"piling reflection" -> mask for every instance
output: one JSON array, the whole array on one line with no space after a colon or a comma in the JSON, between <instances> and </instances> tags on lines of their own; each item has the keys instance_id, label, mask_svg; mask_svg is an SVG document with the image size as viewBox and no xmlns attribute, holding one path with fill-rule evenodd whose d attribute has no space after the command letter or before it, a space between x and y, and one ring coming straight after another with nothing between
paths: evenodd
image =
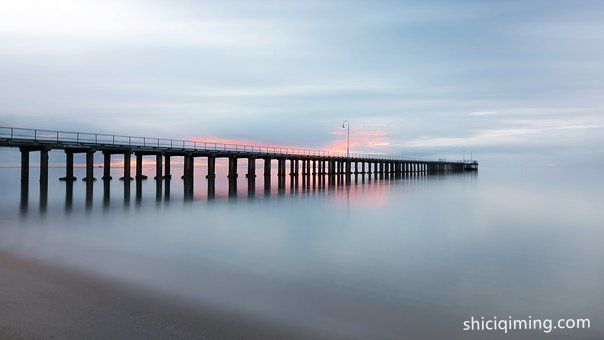
<instances>
[{"instance_id":1,"label":"piling reflection","mask_svg":"<svg viewBox=\"0 0 604 340\"><path fill-rule=\"evenodd\" d=\"M120 187L119 183L123 183L123 206L127 208L130 204L131 181L135 184L135 201L137 206L141 206L146 196L157 202L168 202L180 196L185 201L221 198L238 199L242 198L257 199L256 191L260 188L264 189L260 198L269 198L276 192L275 198L287 195L340 195L345 192L347 196L352 192L359 192L367 189L394 186L400 181L408 181L405 183L419 183L431 177L437 178L438 176L417 172L401 174L385 172L340 174L328 173L305 174L278 176L274 186L262 176L262 184L254 178L239 179L235 178L229 178L218 187L214 176L203 181L196 180L202 187L195 193L195 179L182 178L182 192L177 189L175 194L171 189L174 179L164 178L146 182L141 179L137 180L116 182L109 179L97 182L91 181L78 182L70 181L60 181L64 186L64 209L66 213L71 212L74 206L74 185L85 185L84 207L87 212L94 208L94 186L98 185L103 187L97 189L102 191L102 205L104 212L116 205L111 205L112 198L111 191ZM41 180L39 188L39 212L44 213L48 208L49 184ZM30 196L29 189L29 181L21 182L20 211L24 214L28 212ZM469 172L451 176L476 177L477 172ZM247 186L238 186L244 182Z\"/></svg>"},{"instance_id":2,"label":"piling reflection","mask_svg":"<svg viewBox=\"0 0 604 340\"><path fill-rule=\"evenodd\" d=\"M131 186L130 180L125 180L123 181L124 191L123 200L125 208L126 207L128 207L130 203L131 191L130 185Z\"/></svg>"},{"instance_id":3,"label":"piling reflection","mask_svg":"<svg viewBox=\"0 0 604 340\"><path fill-rule=\"evenodd\" d=\"M156 201L159 202L162 200L163 194L163 179L161 178L156 178L155 181L156 190L155 191L156 194L155 195Z\"/></svg>"},{"instance_id":4,"label":"piling reflection","mask_svg":"<svg viewBox=\"0 0 604 340\"><path fill-rule=\"evenodd\" d=\"M64 207L66 212L70 212L72 210L73 204L73 188L74 182L72 181L65 181L65 203Z\"/></svg>"},{"instance_id":5,"label":"piling reflection","mask_svg":"<svg viewBox=\"0 0 604 340\"><path fill-rule=\"evenodd\" d=\"M21 182L20 191L20 209L21 213L26 213L28 208L29 194L29 181L23 181Z\"/></svg>"},{"instance_id":6,"label":"piling reflection","mask_svg":"<svg viewBox=\"0 0 604 340\"><path fill-rule=\"evenodd\" d=\"M165 177L164 180L165 183L164 198L165 201L169 201L170 199L170 183L171 185L170 177Z\"/></svg>"},{"instance_id":7,"label":"piling reflection","mask_svg":"<svg viewBox=\"0 0 604 340\"><path fill-rule=\"evenodd\" d=\"M93 201L93 186L94 182L90 180L86 181L85 182L86 187L85 204L86 210L90 210L92 209Z\"/></svg>"},{"instance_id":8,"label":"piling reflection","mask_svg":"<svg viewBox=\"0 0 604 340\"><path fill-rule=\"evenodd\" d=\"M39 208L41 213L45 213L47 209L48 195L48 180L46 179L42 179L41 181L40 179L39 196Z\"/></svg>"},{"instance_id":9,"label":"piling reflection","mask_svg":"<svg viewBox=\"0 0 604 340\"><path fill-rule=\"evenodd\" d=\"M104 209L108 209L109 208L110 200L110 185L111 183L109 178L105 178L104 180L103 178L103 205Z\"/></svg>"},{"instance_id":10,"label":"piling reflection","mask_svg":"<svg viewBox=\"0 0 604 340\"><path fill-rule=\"evenodd\" d=\"M215 179L213 178L209 178L208 181L207 193L207 197L208 199L212 199L215 198Z\"/></svg>"},{"instance_id":11,"label":"piling reflection","mask_svg":"<svg viewBox=\"0 0 604 340\"><path fill-rule=\"evenodd\" d=\"M135 181L135 203L136 205L140 205L142 201L142 184L143 178L139 176Z\"/></svg>"}]
</instances>

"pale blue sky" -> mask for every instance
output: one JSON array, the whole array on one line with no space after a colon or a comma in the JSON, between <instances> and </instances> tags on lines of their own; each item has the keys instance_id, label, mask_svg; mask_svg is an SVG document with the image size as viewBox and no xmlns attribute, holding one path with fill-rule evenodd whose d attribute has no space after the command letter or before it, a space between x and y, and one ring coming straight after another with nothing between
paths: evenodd
<instances>
[{"instance_id":1,"label":"pale blue sky","mask_svg":"<svg viewBox=\"0 0 604 340\"><path fill-rule=\"evenodd\" d=\"M566 165L574 161L603 163L604 131L604 1L447 1L312 1L296 2L274 1L0 1L0 125L122 133L179 138L191 137L232 139L279 145L330 147L342 142L341 120L352 121L353 151L400 153L455 158L469 151L485 163L499 164Z\"/></svg>"}]
</instances>

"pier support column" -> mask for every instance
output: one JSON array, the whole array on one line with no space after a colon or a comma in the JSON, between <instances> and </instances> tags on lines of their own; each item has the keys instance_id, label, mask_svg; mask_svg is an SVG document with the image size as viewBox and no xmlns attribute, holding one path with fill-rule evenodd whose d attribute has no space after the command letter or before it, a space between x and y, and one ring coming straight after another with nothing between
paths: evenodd
<instances>
[{"instance_id":1,"label":"pier support column","mask_svg":"<svg viewBox=\"0 0 604 340\"><path fill-rule=\"evenodd\" d=\"M47 149L43 149L41 150L40 151L40 176L39 180L43 183L47 183L48 181L48 151Z\"/></svg>"},{"instance_id":2,"label":"pier support column","mask_svg":"<svg viewBox=\"0 0 604 340\"><path fill-rule=\"evenodd\" d=\"M278 176L281 177L285 176L285 159L278 159Z\"/></svg>"},{"instance_id":3,"label":"pier support column","mask_svg":"<svg viewBox=\"0 0 604 340\"><path fill-rule=\"evenodd\" d=\"M146 176L142 174L142 170L143 154L141 153L135 153L136 157L136 173L135 178L138 180L143 179L147 179L147 176Z\"/></svg>"},{"instance_id":4,"label":"pier support column","mask_svg":"<svg viewBox=\"0 0 604 340\"><path fill-rule=\"evenodd\" d=\"M170 155L165 155L164 158L164 174L163 178L168 179L172 178L171 177L171 164Z\"/></svg>"},{"instance_id":5,"label":"pier support column","mask_svg":"<svg viewBox=\"0 0 604 340\"><path fill-rule=\"evenodd\" d=\"M229 157L228 162L228 183L229 197L236 197L237 195L237 176L238 178L237 169L237 164L238 160L237 157Z\"/></svg>"},{"instance_id":6,"label":"pier support column","mask_svg":"<svg viewBox=\"0 0 604 340\"><path fill-rule=\"evenodd\" d=\"M298 177L300 169L300 160L296 159L294 161L294 173L295 177Z\"/></svg>"},{"instance_id":7,"label":"pier support column","mask_svg":"<svg viewBox=\"0 0 604 340\"><path fill-rule=\"evenodd\" d=\"M265 158L264 161L264 169L263 173L264 177L264 186L265 190L270 190L271 182L271 158Z\"/></svg>"},{"instance_id":8,"label":"pier support column","mask_svg":"<svg viewBox=\"0 0 604 340\"><path fill-rule=\"evenodd\" d=\"M66 155L66 173L65 177L61 177L60 180L65 181L72 181L76 179L73 174L73 157L74 153L71 151L66 149L65 151Z\"/></svg>"},{"instance_id":9,"label":"pier support column","mask_svg":"<svg viewBox=\"0 0 604 340\"><path fill-rule=\"evenodd\" d=\"M163 171L162 162L162 156L161 154L157 154L156 157L156 176L153 178L156 180L160 180L163 178L162 169Z\"/></svg>"},{"instance_id":10,"label":"pier support column","mask_svg":"<svg viewBox=\"0 0 604 340\"><path fill-rule=\"evenodd\" d=\"M312 160L312 175L316 175L317 173L317 163L316 165L317 161L316 160Z\"/></svg>"},{"instance_id":11,"label":"pier support column","mask_svg":"<svg viewBox=\"0 0 604 340\"><path fill-rule=\"evenodd\" d=\"M122 178L120 178L120 180L129 181L133 179L131 176L131 154L130 152L126 152L125 154L124 152L124 174Z\"/></svg>"},{"instance_id":12,"label":"pier support column","mask_svg":"<svg viewBox=\"0 0 604 340\"><path fill-rule=\"evenodd\" d=\"M215 173L215 164L216 160L214 156L208 156L207 161L207 173L206 178L209 180L214 180L216 176Z\"/></svg>"},{"instance_id":13,"label":"pier support column","mask_svg":"<svg viewBox=\"0 0 604 340\"><path fill-rule=\"evenodd\" d=\"M255 173L256 169L256 160L257 159L249 157L251 158L248 158L248 171L246 175L247 178L250 179L255 179L256 175Z\"/></svg>"},{"instance_id":14,"label":"pier support column","mask_svg":"<svg viewBox=\"0 0 604 340\"><path fill-rule=\"evenodd\" d=\"M229 180L234 180L238 177L237 170L237 157L229 157L229 171L228 176Z\"/></svg>"},{"instance_id":15,"label":"pier support column","mask_svg":"<svg viewBox=\"0 0 604 340\"><path fill-rule=\"evenodd\" d=\"M110 173L111 153L107 151L103 151L103 156L104 160L103 165L103 175L102 179L105 180L111 180L112 178L110 174Z\"/></svg>"},{"instance_id":16,"label":"pier support column","mask_svg":"<svg viewBox=\"0 0 604 340\"><path fill-rule=\"evenodd\" d=\"M278 160L278 189L282 190L285 186L286 165L285 163L286 159L280 158Z\"/></svg>"},{"instance_id":17,"label":"pier support column","mask_svg":"<svg viewBox=\"0 0 604 340\"><path fill-rule=\"evenodd\" d=\"M21 156L21 181L25 182L29 181L29 162L30 150L25 148L20 148Z\"/></svg>"},{"instance_id":18,"label":"pier support column","mask_svg":"<svg viewBox=\"0 0 604 340\"><path fill-rule=\"evenodd\" d=\"M207 176L206 174L207 182L207 195L208 199L213 199L215 196L215 162L216 160L214 156L208 156L207 161Z\"/></svg>"},{"instance_id":19,"label":"pier support column","mask_svg":"<svg viewBox=\"0 0 604 340\"><path fill-rule=\"evenodd\" d=\"M94 151L87 151L86 154L86 177L83 178L84 181L93 181L95 180L93 171L94 169Z\"/></svg>"},{"instance_id":20,"label":"pier support column","mask_svg":"<svg viewBox=\"0 0 604 340\"><path fill-rule=\"evenodd\" d=\"M306 176L308 170L307 169L307 165L306 160L302 160L301 163L302 161L302 175L305 176Z\"/></svg>"},{"instance_id":21,"label":"pier support column","mask_svg":"<svg viewBox=\"0 0 604 340\"><path fill-rule=\"evenodd\" d=\"M256 164L255 166L256 159L252 157L251 157L249 158L248 159L248 171L246 175L246 176L248 180L248 196L254 196L255 192L255 183L256 173L255 175L256 168Z\"/></svg>"},{"instance_id":22,"label":"pier support column","mask_svg":"<svg viewBox=\"0 0 604 340\"><path fill-rule=\"evenodd\" d=\"M184 199L187 201L191 201L194 196L194 159L193 155L189 154L184 156L184 166L182 180L183 178L184 194ZM138 180L137 183L141 183Z\"/></svg>"}]
</instances>

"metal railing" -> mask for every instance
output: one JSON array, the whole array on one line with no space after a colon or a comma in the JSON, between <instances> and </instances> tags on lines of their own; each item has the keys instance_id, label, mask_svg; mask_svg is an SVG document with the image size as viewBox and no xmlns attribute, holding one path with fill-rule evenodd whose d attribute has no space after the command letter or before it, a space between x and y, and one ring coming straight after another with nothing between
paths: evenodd
<instances>
[{"instance_id":1,"label":"metal railing","mask_svg":"<svg viewBox=\"0 0 604 340\"><path fill-rule=\"evenodd\" d=\"M357 158L383 160L436 161L436 160L420 157L404 157L379 154L351 153L347 156L345 152L326 151L313 149L293 148L249 145L186 140L156 138L110 134L63 131L8 127L0 126L0 138L16 141L51 142L62 143L75 143L98 146L117 146L162 148L177 151L231 151L249 153L257 153L271 155L313 156ZM457 162L474 163L466 160Z\"/></svg>"}]
</instances>

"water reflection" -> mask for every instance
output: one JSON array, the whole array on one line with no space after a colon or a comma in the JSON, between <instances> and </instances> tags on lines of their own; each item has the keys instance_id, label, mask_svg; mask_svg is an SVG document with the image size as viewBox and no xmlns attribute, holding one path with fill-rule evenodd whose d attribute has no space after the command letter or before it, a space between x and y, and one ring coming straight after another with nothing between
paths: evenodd
<instances>
[{"instance_id":1,"label":"water reflection","mask_svg":"<svg viewBox=\"0 0 604 340\"><path fill-rule=\"evenodd\" d=\"M27 181L21 181L20 202L20 210L23 214L27 212L29 199L29 182Z\"/></svg>"},{"instance_id":2,"label":"water reflection","mask_svg":"<svg viewBox=\"0 0 604 340\"><path fill-rule=\"evenodd\" d=\"M92 209L93 199L93 187L94 181L88 180L89 181L85 181L86 185L86 193L85 200L86 204L85 206L87 211L91 210Z\"/></svg>"},{"instance_id":3,"label":"water reflection","mask_svg":"<svg viewBox=\"0 0 604 340\"><path fill-rule=\"evenodd\" d=\"M170 177L166 177L164 180L165 182L164 199L165 201L169 201L170 199L170 186L171 180L170 182Z\"/></svg>"},{"instance_id":4,"label":"water reflection","mask_svg":"<svg viewBox=\"0 0 604 340\"><path fill-rule=\"evenodd\" d=\"M104 178L103 181L103 206L106 210L107 209L109 208L110 198L110 191L111 185L110 179L106 178Z\"/></svg>"},{"instance_id":5,"label":"water reflection","mask_svg":"<svg viewBox=\"0 0 604 340\"><path fill-rule=\"evenodd\" d=\"M418 173L396 175L385 173L333 174L306 174L278 176L275 185L271 185L271 180L262 175L260 184L255 178L240 179L236 178L230 178L222 185L220 190L226 190L219 194L216 181L214 176L205 180L182 178L182 191L178 190L174 193L171 186L173 180L165 178L147 182L140 179L136 180L115 182L109 179L101 181L102 185L96 190L102 190L102 198L99 202L103 209L107 210L111 208L111 201L116 198L110 192L117 189L123 184L123 207L130 206L131 187L134 183L135 191L135 204L141 207L146 197L151 198L156 202L168 202L172 200L174 195L181 197L183 201L210 200L218 198L240 199L244 197L251 199L257 198L256 192L258 187L264 189L260 198L278 197L288 195L332 194L342 192L348 192L351 186L360 192L367 188L385 186L401 180L412 181L437 175L418 174ZM61 181L60 184L65 186L64 205L65 212L71 212L74 206L74 181ZM85 181L84 207L86 211L92 210L95 204L94 189L97 182L91 181ZM25 215L30 207L30 185L27 181L21 183L20 212ZM40 182L39 191L39 212L45 212L48 207L49 186L47 182ZM246 181L245 194L241 193L239 183ZM459 174L468 177L475 177L476 173ZM201 184L201 189L195 191L195 182ZM287 179L289 185L285 185ZM456 176L452 174L445 176Z\"/></svg>"},{"instance_id":6,"label":"water reflection","mask_svg":"<svg viewBox=\"0 0 604 340\"><path fill-rule=\"evenodd\" d=\"M73 204L73 187L74 183L75 182L67 180L69 181L65 181L65 203L64 207L66 212L70 212L72 210Z\"/></svg>"},{"instance_id":7,"label":"water reflection","mask_svg":"<svg viewBox=\"0 0 604 340\"><path fill-rule=\"evenodd\" d=\"M44 180L40 180L39 195L39 208L41 213L42 213L46 212L48 201L48 180L46 179Z\"/></svg>"},{"instance_id":8,"label":"water reflection","mask_svg":"<svg viewBox=\"0 0 604 340\"><path fill-rule=\"evenodd\" d=\"M3 224L0 228L0 248L110 279L118 280L178 296L201 305L216 305L228 311L246 310L268 319L282 318L303 328L325 319L329 326L347 335L368 338L448 338L461 338L455 330L461 331L460 321L471 315L532 315L559 317L578 314L600 320L604 314L602 299L602 212L602 183L595 173L587 178L569 172L549 176L550 169L531 175L482 171L480 184L475 174L438 176L410 174L383 181L375 173L355 176L351 185L338 186L338 176L319 175L300 179L308 189L291 198L289 185L268 187L259 176L255 190L265 189L263 195L249 196L245 178L239 179L239 198L229 202L225 173L211 187L202 176L195 179L194 209L182 206L184 187L179 178L161 183L164 204L157 208L157 182L148 181L142 185L141 210L135 212L119 207L123 189L125 206L133 183L110 182L111 213L102 213L106 195L96 194L92 209L99 214L83 214L84 183L50 181L48 189L48 211L43 224L36 220L38 182L22 185L21 204L29 218L13 224L9 217L18 214L18 182L4 180ZM64 196L66 207L73 205L73 215L63 219L52 210L61 211ZM212 190L218 199L210 205L203 202ZM106 188L99 180L94 186L97 192ZM438 333L422 337L428 327ZM600 327L591 338L603 338ZM431 321L420 325L412 316Z\"/></svg>"}]
</instances>

